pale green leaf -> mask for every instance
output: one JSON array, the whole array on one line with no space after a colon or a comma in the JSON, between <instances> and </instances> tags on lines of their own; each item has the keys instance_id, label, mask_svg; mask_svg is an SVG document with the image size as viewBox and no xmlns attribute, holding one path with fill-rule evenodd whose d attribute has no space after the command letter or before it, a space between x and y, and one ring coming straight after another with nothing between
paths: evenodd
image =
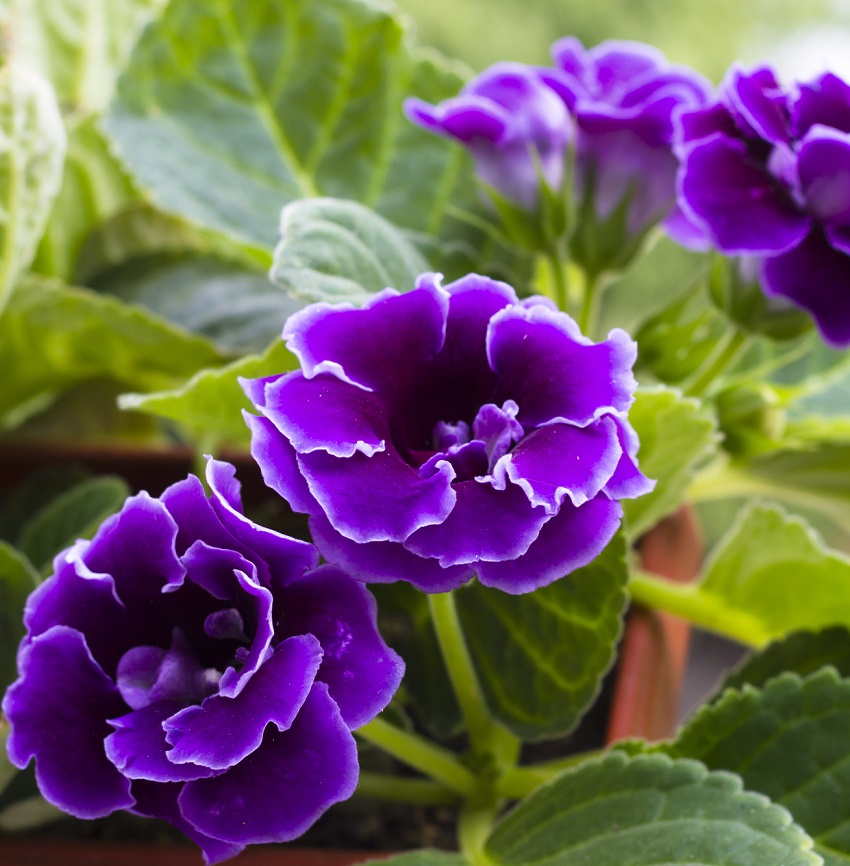
<instances>
[{"instance_id":1,"label":"pale green leaf","mask_svg":"<svg viewBox=\"0 0 850 866\"><path fill-rule=\"evenodd\" d=\"M33 829L66 817L65 813L39 796L32 796L20 801L12 803L0 812L0 831L11 832L19 832Z\"/></svg>"},{"instance_id":2,"label":"pale green leaf","mask_svg":"<svg viewBox=\"0 0 850 866\"><path fill-rule=\"evenodd\" d=\"M675 757L688 757L703 761L709 768L729 770L740 774L749 789L761 792L788 809L796 820L815 841L815 848L828 866L850 863L850 680L841 680L834 669L827 668L804 679L793 673L770 680L761 691L751 687L725 692L717 701L698 712L664 750Z\"/></svg>"},{"instance_id":3,"label":"pale green leaf","mask_svg":"<svg viewBox=\"0 0 850 866\"><path fill-rule=\"evenodd\" d=\"M25 61L53 84L65 111L83 114L104 109L112 95L116 79L141 29L168 0L3 0L0 4L0 21L13 36L12 47L13 56Z\"/></svg>"},{"instance_id":4,"label":"pale green leaf","mask_svg":"<svg viewBox=\"0 0 850 866\"><path fill-rule=\"evenodd\" d=\"M408 852L387 858L365 861L361 866L468 866L469 861L460 854L444 851L428 849L422 849Z\"/></svg>"},{"instance_id":5,"label":"pale green leaf","mask_svg":"<svg viewBox=\"0 0 850 866\"><path fill-rule=\"evenodd\" d=\"M108 378L129 388L151 390L173 387L199 369L220 363L222 358L206 340L191 335L141 308L125 305L115 299L53 281L28 278L14 294L0 322L0 426L8 426L23 415L27 406L40 406L74 384L94 378Z\"/></svg>"},{"instance_id":6,"label":"pale green leaf","mask_svg":"<svg viewBox=\"0 0 850 866\"><path fill-rule=\"evenodd\" d=\"M0 315L20 275L29 267L46 224L55 197L59 190L66 147L66 136L54 93L48 83L37 74L15 63L6 63L0 70Z\"/></svg>"},{"instance_id":7,"label":"pale green leaf","mask_svg":"<svg viewBox=\"0 0 850 866\"><path fill-rule=\"evenodd\" d=\"M759 628L761 639L766 640L804 629L816 629L831 625L850 625L850 558L826 548L817 535L802 519L789 516L776 506L757 504L746 509L712 555L695 591L718 609L744 613Z\"/></svg>"},{"instance_id":8,"label":"pale green leaf","mask_svg":"<svg viewBox=\"0 0 850 866\"><path fill-rule=\"evenodd\" d=\"M482 268L506 257L467 215L483 213L470 159L460 146L416 128L403 117L401 103L408 94L434 101L457 94L463 82L462 75L433 56L417 53L392 7L378 0L325 0L321 3L299 3L292 0L175 0L139 41L107 119L107 127L133 173L164 208L267 249L275 245L281 206L300 198L323 196L360 201L399 226L422 234L431 262L454 277L453 267L468 270L473 257Z\"/></svg>"},{"instance_id":9,"label":"pale green leaf","mask_svg":"<svg viewBox=\"0 0 850 866\"><path fill-rule=\"evenodd\" d=\"M413 288L417 276L429 269L427 263L418 251L402 233L372 210L356 202L331 199L309 199L288 204L281 214L281 240L276 249L271 278L291 295L310 301L347 301L361 305L371 295L388 287L403 291Z\"/></svg>"},{"instance_id":10,"label":"pale green leaf","mask_svg":"<svg viewBox=\"0 0 850 866\"><path fill-rule=\"evenodd\" d=\"M842 626L836 626L817 631L803 631L795 632L780 640L775 641L751 655L737 668L727 676L721 688L740 688L747 684L759 687L764 686L768 681L784 672L793 672L804 676L815 672L824 666L832 666L844 677L850 677L850 630Z\"/></svg>"},{"instance_id":11,"label":"pale green leaf","mask_svg":"<svg viewBox=\"0 0 850 866\"><path fill-rule=\"evenodd\" d=\"M126 483L116 476L100 476L83 482L61 494L33 515L21 531L19 543L20 550L38 569L43 570L50 565L54 556L80 538L91 538L103 520L120 509L130 492Z\"/></svg>"},{"instance_id":12,"label":"pale green leaf","mask_svg":"<svg viewBox=\"0 0 850 866\"><path fill-rule=\"evenodd\" d=\"M629 757L615 752L600 760L589 761L537 789L500 822L486 843L485 852L493 866L676 866L817 866L821 861L811 850L812 841L792 821L786 810L770 803L764 796L743 791L740 779L729 773L709 773L702 765L690 760L673 761L662 755Z\"/></svg>"},{"instance_id":13,"label":"pale green leaf","mask_svg":"<svg viewBox=\"0 0 850 866\"><path fill-rule=\"evenodd\" d=\"M24 605L29 594L35 589L39 582L39 576L33 566L25 556L5 542L0 542L0 692L3 692L16 677L16 655L19 642L24 637L23 615Z\"/></svg>"},{"instance_id":14,"label":"pale green leaf","mask_svg":"<svg viewBox=\"0 0 850 866\"><path fill-rule=\"evenodd\" d=\"M278 339L262 356L248 356L221 368L201 371L181 387L175 390L149 394L123 394L119 401L122 408L141 411L176 421L184 425L205 441L248 445L251 436L240 412L252 407L238 382L238 378L256 378L291 371L297 367L297 360L286 348L284 343Z\"/></svg>"},{"instance_id":15,"label":"pale green leaf","mask_svg":"<svg viewBox=\"0 0 850 866\"><path fill-rule=\"evenodd\" d=\"M512 595L474 583L461 588L455 596L464 633L491 712L499 721L524 739L561 735L570 731L596 696L603 676L614 661L616 643L621 633L627 575L625 540L621 532L591 564L529 594Z\"/></svg>"},{"instance_id":16,"label":"pale green leaf","mask_svg":"<svg viewBox=\"0 0 850 866\"><path fill-rule=\"evenodd\" d=\"M696 400L684 397L676 390L660 387L639 390L628 417L640 439L639 464L643 473L657 482L654 492L636 499L623 502L629 534L635 537L645 532L682 503L696 467L716 451L718 440L716 422L708 409Z\"/></svg>"}]
</instances>

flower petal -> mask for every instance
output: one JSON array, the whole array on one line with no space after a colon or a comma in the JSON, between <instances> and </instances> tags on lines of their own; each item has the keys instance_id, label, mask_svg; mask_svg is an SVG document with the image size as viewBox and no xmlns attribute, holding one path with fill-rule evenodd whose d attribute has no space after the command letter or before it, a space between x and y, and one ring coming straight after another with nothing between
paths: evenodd
<instances>
[{"instance_id":1,"label":"flower petal","mask_svg":"<svg viewBox=\"0 0 850 866\"><path fill-rule=\"evenodd\" d=\"M821 222L847 226L850 222L850 134L816 124L807 134L801 143L797 163L800 184L809 212Z\"/></svg>"},{"instance_id":2,"label":"flower petal","mask_svg":"<svg viewBox=\"0 0 850 866\"><path fill-rule=\"evenodd\" d=\"M58 624L24 644L19 655L20 678L7 690L2 707L12 727L7 744L8 755L14 765L22 769L35 757L38 787L48 801L74 816L89 819L104 816L133 805L129 782L109 761L104 750L104 738L112 732L106 719L124 713L126 707L116 687L93 658L82 633Z\"/></svg>"},{"instance_id":3,"label":"flower petal","mask_svg":"<svg viewBox=\"0 0 850 866\"><path fill-rule=\"evenodd\" d=\"M779 295L787 298L812 316L825 341L836 348L847 348L850 343L850 256L831 247L820 232L812 232L804 242L783 255L765 259L762 264L762 279L767 295Z\"/></svg>"},{"instance_id":4,"label":"flower petal","mask_svg":"<svg viewBox=\"0 0 850 866\"><path fill-rule=\"evenodd\" d=\"M530 434L503 460L502 469L510 480L522 488L533 506L542 506L549 515L556 514L567 497L574 506L579 506L599 493L615 472L622 454L615 422L611 417L604 417L597 422L584 428L561 424L555 424L539 428Z\"/></svg>"},{"instance_id":5,"label":"flower petal","mask_svg":"<svg viewBox=\"0 0 850 866\"><path fill-rule=\"evenodd\" d=\"M404 547L420 556L435 558L445 567L462 564L472 564L481 560L512 559L524 553L536 537L548 517L544 509L532 507L521 487L510 484L500 491L487 481L466 481L454 485L457 495L457 504L445 520L440 524L423 527L404 541Z\"/></svg>"},{"instance_id":6,"label":"flower petal","mask_svg":"<svg viewBox=\"0 0 850 866\"><path fill-rule=\"evenodd\" d=\"M321 373L329 373L342 380L369 390L379 389L396 395L408 386L414 371L434 356L443 345L448 298L435 275L426 274L419 277L416 288L402 295L390 290L379 293L362 308L357 309L347 305L314 304L290 316L282 334L289 348L299 359L304 375L311 378Z\"/></svg>"},{"instance_id":7,"label":"flower petal","mask_svg":"<svg viewBox=\"0 0 850 866\"><path fill-rule=\"evenodd\" d=\"M436 134L445 135L464 143L469 143L479 139L495 143L504 138L510 121L508 112L487 98L474 94L465 94L445 101L437 106L433 106L418 98L408 98L403 105L404 111L409 120Z\"/></svg>"},{"instance_id":8,"label":"flower petal","mask_svg":"<svg viewBox=\"0 0 850 866\"><path fill-rule=\"evenodd\" d=\"M283 634L309 633L318 639L324 654L316 678L328 686L330 696L335 702L346 725L352 730L368 722L386 707L399 685L404 672L404 661L382 640L377 627L377 609L374 598L363 584L331 565L323 565L288 586L281 600L286 613L283 623Z\"/></svg>"},{"instance_id":9,"label":"flower petal","mask_svg":"<svg viewBox=\"0 0 850 866\"><path fill-rule=\"evenodd\" d=\"M405 580L425 592L433 593L449 591L458 588L473 576L473 572L466 564L443 568L437 559L424 557L411 553L399 542L379 542L357 543L338 533L323 514L317 514L310 518L310 532L323 557L330 562L339 566L360 581L383 583Z\"/></svg>"},{"instance_id":10,"label":"flower petal","mask_svg":"<svg viewBox=\"0 0 850 866\"><path fill-rule=\"evenodd\" d=\"M330 806L351 796L357 784L358 768L356 746L324 684L315 683L292 727L282 733L270 727L258 749L226 773L214 778L186 783L178 799L182 815L200 832L238 844L288 841L302 834Z\"/></svg>"},{"instance_id":11,"label":"flower petal","mask_svg":"<svg viewBox=\"0 0 850 866\"><path fill-rule=\"evenodd\" d=\"M514 559L497 562L481 562L478 566L478 578L483 585L496 588L511 594L527 593L546 585L593 561L609 543L618 529L622 516L620 504L600 496L576 508L566 501L556 516L543 526L537 538L525 554Z\"/></svg>"},{"instance_id":12,"label":"flower petal","mask_svg":"<svg viewBox=\"0 0 850 866\"><path fill-rule=\"evenodd\" d=\"M709 230L716 245L722 252L738 254L783 252L798 244L807 234L812 220L797 209L790 197L768 171L750 161L744 141L716 135L697 144L687 153L679 175L680 201L686 212Z\"/></svg>"},{"instance_id":13,"label":"flower petal","mask_svg":"<svg viewBox=\"0 0 850 866\"><path fill-rule=\"evenodd\" d=\"M632 499L649 493L655 489L656 481L648 478L638 469L637 456L640 444L636 433L628 422L620 418L615 418L617 433L622 452L618 465L613 474L602 490L610 499Z\"/></svg>"},{"instance_id":14,"label":"flower petal","mask_svg":"<svg viewBox=\"0 0 850 866\"><path fill-rule=\"evenodd\" d=\"M154 703L109 721L116 730L105 738L105 751L108 758L124 776L130 779L142 779L158 782L177 782L209 777L216 774L215 770L189 762L178 764L171 762L165 754L169 746L162 723L182 709L183 703L171 700Z\"/></svg>"},{"instance_id":15,"label":"flower petal","mask_svg":"<svg viewBox=\"0 0 850 866\"><path fill-rule=\"evenodd\" d=\"M385 451L369 457L358 453L348 458L336 458L322 452L298 455L298 463L314 497L337 530L353 540L360 542L377 541L400 541L421 527L443 521L452 509L456 498L452 485L453 471L449 463L442 463L431 478L423 478L416 469L405 463L395 451Z\"/></svg>"},{"instance_id":16,"label":"flower petal","mask_svg":"<svg viewBox=\"0 0 850 866\"><path fill-rule=\"evenodd\" d=\"M730 70L720 89L722 99L738 114L738 118L744 132L775 144L790 144L789 128L790 114L788 99L780 85L773 70L765 66L746 71L736 64Z\"/></svg>"},{"instance_id":17,"label":"flower petal","mask_svg":"<svg viewBox=\"0 0 850 866\"><path fill-rule=\"evenodd\" d=\"M833 73L826 73L813 81L799 85L799 95L793 105L791 115L791 126L794 136L801 139L815 124L821 124L846 133L850 133L850 86Z\"/></svg>"},{"instance_id":18,"label":"flower petal","mask_svg":"<svg viewBox=\"0 0 850 866\"><path fill-rule=\"evenodd\" d=\"M518 419L527 431L532 427L560 420L583 427L605 414L626 411L631 404L636 383L631 370L637 352L635 342L619 329L612 330L605 341L595 344L582 336L574 322L565 314L538 305L529 308L515 307L502 311L493 317L487 337L488 353L491 365L498 376L498 404L506 399L514 399L519 407Z\"/></svg>"},{"instance_id":19,"label":"flower petal","mask_svg":"<svg viewBox=\"0 0 850 866\"><path fill-rule=\"evenodd\" d=\"M273 725L282 732L293 724L314 682L322 657L322 650L318 640L312 635L300 635L283 641L272 656L263 663L236 697L212 696L200 706L190 706L167 719L163 725L167 740L173 747L166 755L175 764L191 763L215 770L225 770L236 765L259 748L268 725Z\"/></svg>"}]
</instances>

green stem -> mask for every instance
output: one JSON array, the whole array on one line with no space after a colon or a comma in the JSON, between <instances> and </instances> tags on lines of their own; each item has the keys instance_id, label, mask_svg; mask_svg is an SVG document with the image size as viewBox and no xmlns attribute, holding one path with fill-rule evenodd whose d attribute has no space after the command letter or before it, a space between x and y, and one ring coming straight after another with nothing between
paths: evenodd
<instances>
[{"instance_id":1,"label":"green stem","mask_svg":"<svg viewBox=\"0 0 850 866\"><path fill-rule=\"evenodd\" d=\"M555 300L560 310L568 312L570 307L568 286L566 275L566 263L556 248L552 247L547 254L547 259L551 272L555 296Z\"/></svg>"},{"instance_id":2,"label":"green stem","mask_svg":"<svg viewBox=\"0 0 850 866\"><path fill-rule=\"evenodd\" d=\"M355 734L362 739L373 744L402 762L461 794L470 795L476 790L477 785L476 778L471 771L462 765L454 753L436 745L416 734L396 727L380 718L376 719L356 730Z\"/></svg>"},{"instance_id":3,"label":"green stem","mask_svg":"<svg viewBox=\"0 0 850 866\"><path fill-rule=\"evenodd\" d=\"M465 720L473 752L477 755L493 754L499 737L491 717L466 644L456 608L454 596L451 592L428 595L430 611L443 658L456 696Z\"/></svg>"},{"instance_id":4,"label":"green stem","mask_svg":"<svg viewBox=\"0 0 850 866\"><path fill-rule=\"evenodd\" d=\"M713 596L692 585L676 583L642 571L634 571L629 582L629 591L633 599L646 607L665 611L681 617L701 628L712 631L752 647L759 647L770 641L770 636L759 620L742 611L731 609Z\"/></svg>"},{"instance_id":5,"label":"green stem","mask_svg":"<svg viewBox=\"0 0 850 866\"><path fill-rule=\"evenodd\" d=\"M706 391L725 371L729 369L740 356L749 343L749 337L745 332L735 329L731 329L718 344L714 352L710 354L702 368L698 369L691 381L684 389L686 395L696 397L702 396Z\"/></svg>"},{"instance_id":6,"label":"green stem","mask_svg":"<svg viewBox=\"0 0 850 866\"><path fill-rule=\"evenodd\" d=\"M584 335L593 338L596 331L599 312L599 301L601 293L599 289L600 283L598 276L589 276L585 272L584 276L581 306L578 317L578 324L581 331Z\"/></svg>"},{"instance_id":7,"label":"green stem","mask_svg":"<svg viewBox=\"0 0 850 866\"><path fill-rule=\"evenodd\" d=\"M501 796L511 799L520 799L524 797L540 785L550 780L565 770L602 754L602 750L578 753L553 761L525 766L511 768L504 773L498 782L497 791Z\"/></svg>"},{"instance_id":8,"label":"green stem","mask_svg":"<svg viewBox=\"0 0 850 866\"><path fill-rule=\"evenodd\" d=\"M428 805L452 805L459 801L460 796L455 790L440 783L429 780L409 778L374 773L362 772L360 776L356 794L368 798Z\"/></svg>"},{"instance_id":9,"label":"green stem","mask_svg":"<svg viewBox=\"0 0 850 866\"><path fill-rule=\"evenodd\" d=\"M466 804L460 814L458 826L458 836L460 850L467 860L475 866L492 866L490 859L484 851L484 847L499 811L500 807L498 800L492 795L480 800L473 799Z\"/></svg>"}]
</instances>

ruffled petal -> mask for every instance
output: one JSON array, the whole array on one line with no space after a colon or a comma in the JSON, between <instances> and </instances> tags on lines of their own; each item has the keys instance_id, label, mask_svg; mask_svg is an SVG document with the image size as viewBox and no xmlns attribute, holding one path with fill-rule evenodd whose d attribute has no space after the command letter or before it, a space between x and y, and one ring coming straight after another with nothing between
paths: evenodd
<instances>
[{"instance_id":1,"label":"ruffled petal","mask_svg":"<svg viewBox=\"0 0 850 866\"><path fill-rule=\"evenodd\" d=\"M799 181L808 211L821 222L846 226L850 225L850 134L817 125L810 130L801 143L797 159Z\"/></svg>"},{"instance_id":2,"label":"ruffled petal","mask_svg":"<svg viewBox=\"0 0 850 866\"><path fill-rule=\"evenodd\" d=\"M622 452L618 465L613 474L602 490L609 498L618 500L635 498L649 493L655 489L656 481L648 478L642 474L638 466L637 457L639 446L639 440L636 433L629 423L621 418L613 418L617 428L617 433Z\"/></svg>"},{"instance_id":3,"label":"ruffled petal","mask_svg":"<svg viewBox=\"0 0 850 866\"><path fill-rule=\"evenodd\" d=\"M437 353L443 344L449 295L440 287L438 276L426 274L419 277L416 289L400 295L394 291L382 291L361 308L354 308L349 305L314 304L290 316L282 334L289 348L299 359L304 375L311 378L321 373L328 373L344 381L367 389L395 395L408 388L414 373Z\"/></svg>"},{"instance_id":4,"label":"ruffled petal","mask_svg":"<svg viewBox=\"0 0 850 866\"><path fill-rule=\"evenodd\" d=\"M168 760L176 764L190 763L216 770L232 768L259 748L268 725L273 725L280 731L286 730L292 725L313 685L322 657L322 650L318 640L312 635L300 635L283 641L272 656L262 665L235 698L216 695L208 699L200 706L191 706L171 716L163 724L167 742L174 747L167 753Z\"/></svg>"},{"instance_id":5,"label":"ruffled petal","mask_svg":"<svg viewBox=\"0 0 850 866\"><path fill-rule=\"evenodd\" d=\"M737 63L730 70L721 86L721 96L738 116L738 120L744 132L775 144L790 144L790 109L787 97L780 85L772 69L768 67L758 67L746 73Z\"/></svg>"},{"instance_id":6,"label":"ruffled petal","mask_svg":"<svg viewBox=\"0 0 850 866\"><path fill-rule=\"evenodd\" d=\"M443 568L437 559L424 557L411 553L399 542L379 542L357 543L338 533L323 514L317 514L310 518L310 532L323 557L330 562L339 566L358 580L366 582L387 583L403 579L425 592L434 593L445 592L460 587L475 574L466 564Z\"/></svg>"},{"instance_id":7,"label":"ruffled petal","mask_svg":"<svg viewBox=\"0 0 850 866\"><path fill-rule=\"evenodd\" d=\"M808 234L811 223L810 218L798 210L791 198L768 172L749 160L745 142L717 135L696 145L688 152L680 174L680 201L686 212L709 230L716 245L722 252L739 254L784 252L797 244Z\"/></svg>"},{"instance_id":8,"label":"ruffled petal","mask_svg":"<svg viewBox=\"0 0 850 866\"><path fill-rule=\"evenodd\" d=\"M811 82L799 85L799 94L792 107L791 116L791 127L795 138L802 138L815 124L821 124L846 133L850 133L850 86L833 73L826 73Z\"/></svg>"},{"instance_id":9,"label":"ruffled petal","mask_svg":"<svg viewBox=\"0 0 850 866\"><path fill-rule=\"evenodd\" d=\"M529 308L518 306L502 311L493 317L487 337L487 349L491 365L498 377L498 404L506 399L514 399L519 407L518 419L526 429L560 420L579 426L585 426L605 414L626 411L631 404L636 383L631 369L636 357L636 344L624 331L613 329L606 340L595 344L581 335L576 324L566 315L537 304Z\"/></svg>"},{"instance_id":10,"label":"ruffled petal","mask_svg":"<svg viewBox=\"0 0 850 866\"><path fill-rule=\"evenodd\" d=\"M417 98L408 98L403 105L404 111L409 120L433 133L448 136L464 143L469 143L479 139L495 143L504 138L510 122L509 114L503 108L484 97L473 94L466 94L446 101L435 107Z\"/></svg>"},{"instance_id":11,"label":"ruffled petal","mask_svg":"<svg viewBox=\"0 0 850 866\"><path fill-rule=\"evenodd\" d=\"M283 620L283 634L309 633L318 639L324 653L316 678L328 686L330 696L335 702L346 725L352 730L368 722L386 707L399 685L404 672L404 661L382 640L377 627L377 609L374 598L363 584L331 565L324 565L288 586L281 600L287 616Z\"/></svg>"},{"instance_id":12,"label":"ruffled petal","mask_svg":"<svg viewBox=\"0 0 850 866\"><path fill-rule=\"evenodd\" d=\"M244 849L245 845L225 842L202 833L184 819L177 803L177 798L183 787L181 783L160 783L138 780L132 783L132 792L137 804L131 811L142 816L156 818L169 822L201 848L205 863L211 866L235 856Z\"/></svg>"},{"instance_id":13,"label":"ruffled petal","mask_svg":"<svg viewBox=\"0 0 850 866\"><path fill-rule=\"evenodd\" d=\"M162 723L182 709L183 704L177 701L161 701L108 721L116 730L105 738L105 751L108 758L127 779L142 779L158 782L179 782L208 777L216 774L215 770L189 762L178 764L171 762L166 755L168 745Z\"/></svg>"},{"instance_id":14,"label":"ruffled petal","mask_svg":"<svg viewBox=\"0 0 850 866\"><path fill-rule=\"evenodd\" d=\"M546 585L593 561L609 543L618 529L622 516L622 510L619 503L600 496L576 508L566 501L558 514L543 526L537 538L525 554L514 559L497 562L481 562L478 566L478 579L483 585L499 589L511 594L527 593Z\"/></svg>"},{"instance_id":15,"label":"ruffled petal","mask_svg":"<svg viewBox=\"0 0 850 866\"><path fill-rule=\"evenodd\" d=\"M237 844L290 841L305 832L328 807L351 796L357 784L358 768L356 745L325 685L316 682L291 728L283 732L269 727L260 747L228 772L214 778L186 783L178 800L182 815L200 832Z\"/></svg>"},{"instance_id":16,"label":"ruffled petal","mask_svg":"<svg viewBox=\"0 0 850 866\"><path fill-rule=\"evenodd\" d=\"M404 541L404 547L419 556L435 558L445 567L470 564L483 560L511 559L524 553L537 536L548 516L543 508L532 506L522 488L509 484L501 491L486 481L466 481L455 485L457 503L451 513L442 523L421 528Z\"/></svg>"},{"instance_id":17,"label":"ruffled petal","mask_svg":"<svg viewBox=\"0 0 850 866\"><path fill-rule=\"evenodd\" d=\"M367 457L359 453L347 458L336 458L322 452L298 455L298 463L314 497L337 530L353 540L360 542L377 541L400 541L421 527L443 521L452 509L456 498L452 485L453 471L449 464L443 463L433 476L424 478L392 450Z\"/></svg>"},{"instance_id":18,"label":"ruffled petal","mask_svg":"<svg viewBox=\"0 0 850 866\"><path fill-rule=\"evenodd\" d=\"M611 478L619 463L622 453L615 422L611 417L605 417L585 428L556 424L539 428L526 437L512 452L503 459L501 469L512 482L522 488L533 506L541 506L550 515L557 513L562 503L568 498L575 507L596 496Z\"/></svg>"},{"instance_id":19,"label":"ruffled petal","mask_svg":"<svg viewBox=\"0 0 850 866\"><path fill-rule=\"evenodd\" d=\"M39 789L48 801L76 817L90 819L104 816L133 805L129 782L106 757L103 740L112 732L107 719L125 713L126 707L116 687L93 658L81 633L61 625L49 629L24 645L19 655L20 677L8 690L1 706L12 727L7 744L8 755L13 765L23 769L34 756Z\"/></svg>"},{"instance_id":20,"label":"ruffled petal","mask_svg":"<svg viewBox=\"0 0 850 866\"><path fill-rule=\"evenodd\" d=\"M296 453L290 442L284 437L273 423L266 418L243 412L243 416L251 432L251 455L259 467L265 484L284 498L293 510L302 513L312 513L320 509L307 484L298 466Z\"/></svg>"},{"instance_id":21,"label":"ruffled petal","mask_svg":"<svg viewBox=\"0 0 850 866\"><path fill-rule=\"evenodd\" d=\"M838 349L850 347L850 256L831 247L820 232L813 232L803 243L783 255L765 259L762 265L762 277L765 290L769 295L779 295L788 299L811 315L826 342Z\"/></svg>"}]
</instances>

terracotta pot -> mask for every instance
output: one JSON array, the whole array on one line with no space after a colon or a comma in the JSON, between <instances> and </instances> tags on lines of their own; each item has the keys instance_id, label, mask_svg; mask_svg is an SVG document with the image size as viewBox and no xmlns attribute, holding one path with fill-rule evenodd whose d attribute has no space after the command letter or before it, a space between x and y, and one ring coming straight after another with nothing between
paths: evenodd
<instances>
[{"instance_id":1,"label":"terracotta pot","mask_svg":"<svg viewBox=\"0 0 850 866\"><path fill-rule=\"evenodd\" d=\"M607 729L606 742L629 737L664 738L673 731L688 648L689 626L677 618L634 606L628 615L615 682L612 708ZM98 473L106 472L123 476L134 490L148 489L155 494L193 470L193 453L185 448L148 449L137 447L50 446L21 444L0 448L0 486L9 486L50 462L75 461ZM201 856L194 846L124 843L102 840L58 841L26 836L0 837L0 865L5 866L201 866ZM683 581L694 578L702 556L702 545L695 519L689 510L683 509L654 528L639 544L643 568L674 580ZM236 866L343 866L381 857L380 853L366 850L350 851L279 846L250 848L231 862ZM260 501L268 492L253 461L244 452L218 454L236 465L246 501Z\"/></svg>"}]
</instances>

